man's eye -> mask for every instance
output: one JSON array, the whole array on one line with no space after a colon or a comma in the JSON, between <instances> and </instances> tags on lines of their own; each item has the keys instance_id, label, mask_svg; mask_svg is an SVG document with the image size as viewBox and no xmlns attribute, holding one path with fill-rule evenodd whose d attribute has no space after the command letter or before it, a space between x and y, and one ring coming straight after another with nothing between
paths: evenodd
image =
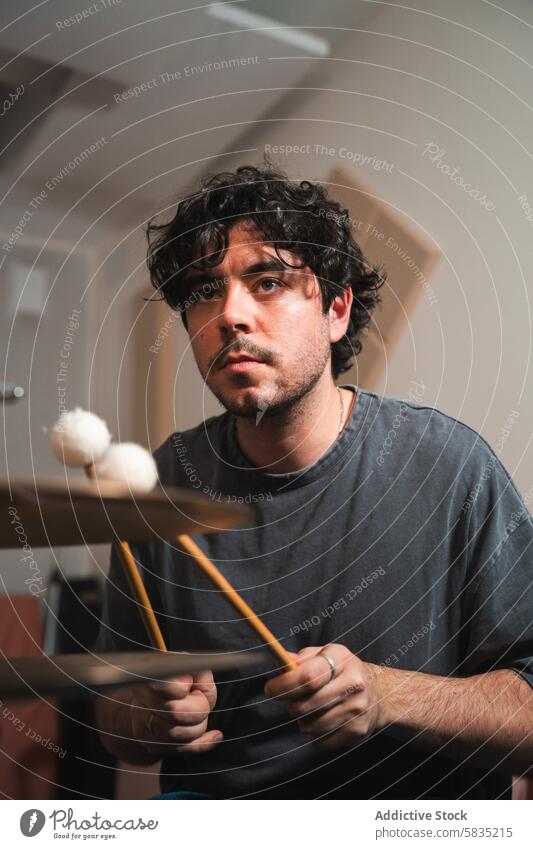
<instances>
[{"instance_id":1,"label":"man's eye","mask_svg":"<svg viewBox=\"0 0 533 849\"><path fill-rule=\"evenodd\" d=\"M202 302L211 301L216 296L217 292L215 287L211 288L207 286L195 290L192 294L192 298L197 301Z\"/></svg>"},{"instance_id":2,"label":"man's eye","mask_svg":"<svg viewBox=\"0 0 533 849\"><path fill-rule=\"evenodd\" d=\"M275 291L275 288L280 288L282 285L281 281L274 278L266 278L259 281L259 286L263 288L263 291L269 292L271 291Z\"/></svg>"}]
</instances>

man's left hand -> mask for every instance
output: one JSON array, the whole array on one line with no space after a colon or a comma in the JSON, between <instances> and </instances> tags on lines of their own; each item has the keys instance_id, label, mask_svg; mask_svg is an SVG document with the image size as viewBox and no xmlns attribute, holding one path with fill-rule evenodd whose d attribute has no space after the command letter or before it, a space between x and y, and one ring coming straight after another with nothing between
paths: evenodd
<instances>
[{"instance_id":1,"label":"man's left hand","mask_svg":"<svg viewBox=\"0 0 533 849\"><path fill-rule=\"evenodd\" d=\"M336 749L348 746L362 740L383 725L383 696L380 685L382 667L366 663L340 644L329 644L323 647L308 647L293 655L299 665L297 669L285 672L269 680L265 687L265 695L286 701L289 713L297 719L300 730L319 748ZM332 667L321 653L329 656L335 667L335 673L332 678Z\"/></svg>"}]
</instances>

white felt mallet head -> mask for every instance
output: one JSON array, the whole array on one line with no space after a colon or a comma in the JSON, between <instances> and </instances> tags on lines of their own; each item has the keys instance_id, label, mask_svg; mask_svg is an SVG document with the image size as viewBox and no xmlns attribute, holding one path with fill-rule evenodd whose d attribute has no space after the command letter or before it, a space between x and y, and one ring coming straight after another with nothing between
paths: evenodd
<instances>
[{"instance_id":1,"label":"white felt mallet head","mask_svg":"<svg viewBox=\"0 0 533 849\"><path fill-rule=\"evenodd\" d=\"M50 436L51 447L58 460L68 466L75 467L87 466L96 462L106 454L111 443L111 436L105 422L94 414L78 407L71 411L64 411L53 427Z\"/></svg>"},{"instance_id":2,"label":"white felt mallet head","mask_svg":"<svg viewBox=\"0 0 533 849\"><path fill-rule=\"evenodd\" d=\"M115 443L110 445L108 450L95 464L94 472L98 480L110 480L123 483L133 492L143 493L151 491L155 486L158 480L157 466L150 452L138 444L132 443Z\"/></svg>"}]
</instances>

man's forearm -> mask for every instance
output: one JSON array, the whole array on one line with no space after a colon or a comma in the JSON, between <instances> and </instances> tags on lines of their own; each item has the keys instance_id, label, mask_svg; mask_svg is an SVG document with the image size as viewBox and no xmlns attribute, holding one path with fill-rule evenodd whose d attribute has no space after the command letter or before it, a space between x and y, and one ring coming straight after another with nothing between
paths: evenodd
<instances>
[{"instance_id":1,"label":"man's forearm","mask_svg":"<svg viewBox=\"0 0 533 849\"><path fill-rule=\"evenodd\" d=\"M375 668L380 696L380 728L401 740L408 740L429 750L460 760L470 757L471 765L483 768L495 768L508 774L521 775L533 768L533 689L515 671L504 669L465 678L450 678L381 666Z\"/></svg>"},{"instance_id":2,"label":"man's forearm","mask_svg":"<svg viewBox=\"0 0 533 849\"><path fill-rule=\"evenodd\" d=\"M132 705L139 705L140 687L116 689L98 697L95 704L95 721L101 742L106 749L117 758L131 764L138 765L149 765L157 762L161 757L148 752L144 746L135 737Z\"/></svg>"}]
</instances>

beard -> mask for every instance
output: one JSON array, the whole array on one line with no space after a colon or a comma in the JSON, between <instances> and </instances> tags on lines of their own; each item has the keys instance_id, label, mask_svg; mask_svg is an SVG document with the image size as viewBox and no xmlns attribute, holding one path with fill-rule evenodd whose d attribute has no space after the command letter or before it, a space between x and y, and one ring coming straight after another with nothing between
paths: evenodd
<instances>
[{"instance_id":1,"label":"beard","mask_svg":"<svg viewBox=\"0 0 533 849\"><path fill-rule=\"evenodd\" d=\"M239 337L230 343L210 361L210 367L203 376L207 385L224 408L234 415L243 418L255 418L257 424L263 417L268 419L282 415L290 418L298 415L301 402L311 391L322 376L330 358L329 326L326 320L313 345L302 350L296 358L292 358L290 363L284 363L282 356L261 348L252 343L245 337ZM229 377L233 388L228 389L220 385L219 374L216 363L232 351L236 351L255 357L266 364L272 375L261 380L249 372L234 373Z\"/></svg>"}]
</instances>

